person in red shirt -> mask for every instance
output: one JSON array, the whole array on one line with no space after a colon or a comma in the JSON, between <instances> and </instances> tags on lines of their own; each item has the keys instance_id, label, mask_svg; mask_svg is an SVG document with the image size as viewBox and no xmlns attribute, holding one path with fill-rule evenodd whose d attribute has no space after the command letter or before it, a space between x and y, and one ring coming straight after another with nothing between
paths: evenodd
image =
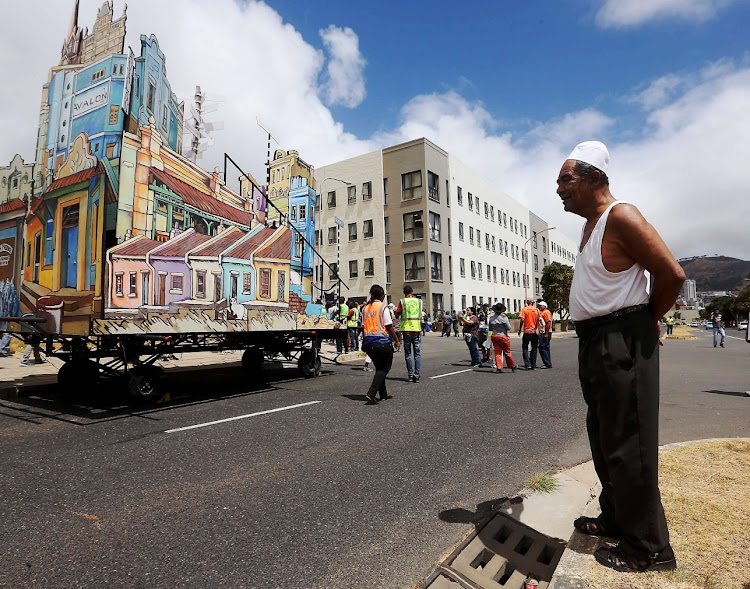
<instances>
[{"instance_id":1,"label":"person in red shirt","mask_svg":"<svg viewBox=\"0 0 750 589\"><path fill-rule=\"evenodd\" d=\"M548 309L545 301L538 301L537 306L541 313L541 317L544 321L545 328L544 333L539 335L539 339L538 346L543 365L541 368L546 369L552 368L550 345L552 334L552 314Z\"/></svg>"},{"instance_id":2,"label":"person in red shirt","mask_svg":"<svg viewBox=\"0 0 750 589\"><path fill-rule=\"evenodd\" d=\"M536 364L538 348L538 337L537 330L540 314L539 310L534 305L533 300L527 300L519 315L520 321L518 335L522 335L522 345L524 365L525 370L532 370L536 369Z\"/></svg>"}]
</instances>

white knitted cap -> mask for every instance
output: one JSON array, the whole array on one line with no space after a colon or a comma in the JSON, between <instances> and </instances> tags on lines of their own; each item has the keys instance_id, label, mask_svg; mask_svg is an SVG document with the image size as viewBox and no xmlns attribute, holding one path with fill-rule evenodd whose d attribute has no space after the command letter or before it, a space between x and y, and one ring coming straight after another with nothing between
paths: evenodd
<instances>
[{"instance_id":1,"label":"white knitted cap","mask_svg":"<svg viewBox=\"0 0 750 589\"><path fill-rule=\"evenodd\" d=\"M547 303L544 301L539 301L537 304L537 306L542 306L547 307Z\"/></svg>"},{"instance_id":2,"label":"white knitted cap","mask_svg":"<svg viewBox=\"0 0 750 589\"><path fill-rule=\"evenodd\" d=\"M581 161L589 164L606 173L608 168L610 158L607 148L602 142L596 141L585 141L577 145L570 154L567 159Z\"/></svg>"}]
</instances>

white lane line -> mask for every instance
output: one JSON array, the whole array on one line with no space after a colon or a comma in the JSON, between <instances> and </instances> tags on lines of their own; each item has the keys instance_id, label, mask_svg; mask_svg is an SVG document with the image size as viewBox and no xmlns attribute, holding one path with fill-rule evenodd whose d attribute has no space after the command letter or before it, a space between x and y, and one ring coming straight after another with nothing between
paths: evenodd
<instances>
[{"instance_id":1,"label":"white lane line","mask_svg":"<svg viewBox=\"0 0 750 589\"><path fill-rule=\"evenodd\" d=\"M166 430L165 433L172 433L210 426L227 422L278 412L316 404L322 401L313 401L311 402L303 403L254 413L208 422L193 425L174 429Z\"/></svg>"},{"instance_id":2,"label":"white lane line","mask_svg":"<svg viewBox=\"0 0 750 589\"><path fill-rule=\"evenodd\" d=\"M431 379L435 379L444 377L458 374L472 371L472 369L464 369L466 370L462 370L435 376L429 378Z\"/></svg>"},{"instance_id":3,"label":"white lane line","mask_svg":"<svg viewBox=\"0 0 750 589\"><path fill-rule=\"evenodd\" d=\"M728 335L726 335L727 338L736 339L743 341L745 341L745 337L740 337Z\"/></svg>"}]
</instances>

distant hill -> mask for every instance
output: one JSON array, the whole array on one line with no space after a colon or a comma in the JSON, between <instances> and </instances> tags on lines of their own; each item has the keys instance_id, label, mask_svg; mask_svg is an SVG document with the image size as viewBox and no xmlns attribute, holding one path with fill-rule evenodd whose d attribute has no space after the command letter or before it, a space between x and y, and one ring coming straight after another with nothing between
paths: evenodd
<instances>
[{"instance_id":1,"label":"distant hill","mask_svg":"<svg viewBox=\"0 0 750 589\"><path fill-rule=\"evenodd\" d=\"M689 279L696 280L696 291L740 291L750 283L744 281L744 278L750 278L750 262L734 258L721 256L692 258L679 261Z\"/></svg>"}]
</instances>

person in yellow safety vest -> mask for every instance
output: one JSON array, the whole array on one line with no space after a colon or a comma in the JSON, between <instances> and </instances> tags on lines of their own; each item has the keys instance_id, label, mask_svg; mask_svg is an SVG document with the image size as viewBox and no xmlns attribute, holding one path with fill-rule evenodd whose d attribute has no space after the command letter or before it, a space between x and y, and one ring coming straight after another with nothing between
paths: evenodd
<instances>
[{"instance_id":1,"label":"person in yellow safety vest","mask_svg":"<svg viewBox=\"0 0 750 589\"><path fill-rule=\"evenodd\" d=\"M390 310L384 302L385 296L385 291L380 285L374 284L370 290L370 300L363 310L363 350L371 358L375 368L375 375L366 396L368 406L377 404L376 394L379 394L380 400L385 400L391 398L386 389L386 377L392 366L394 350L400 350L400 344L398 336L393 325L393 318Z\"/></svg>"},{"instance_id":2,"label":"person in yellow safety vest","mask_svg":"<svg viewBox=\"0 0 750 589\"><path fill-rule=\"evenodd\" d=\"M359 345L358 331L359 309L355 301L349 300L349 308L347 318L347 328L349 335L350 348L354 351L359 351Z\"/></svg>"},{"instance_id":3,"label":"person in yellow safety vest","mask_svg":"<svg viewBox=\"0 0 750 589\"><path fill-rule=\"evenodd\" d=\"M422 329L421 324L424 310L422 300L414 296L412 287L408 284L403 287L405 298L400 300L395 312L400 318L400 331L403 337L404 353L409 380L418 384L421 371L421 337ZM412 350L414 355L414 360L412 363Z\"/></svg>"},{"instance_id":4,"label":"person in yellow safety vest","mask_svg":"<svg viewBox=\"0 0 750 589\"><path fill-rule=\"evenodd\" d=\"M671 335L673 333L673 329L674 323L675 321L673 317L667 317L666 321L667 329L667 335Z\"/></svg>"},{"instance_id":5,"label":"person in yellow safety vest","mask_svg":"<svg viewBox=\"0 0 750 589\"><path fill-rule=\"evenodd\" d=\"M349 352L348 330L344 329L341 333L337 335L336 340L337 354L342 354L342 348L345 353ZM339 298L339 310L338 317L339 321L342 325L346 326L349 309L349 307L345 302L344 296Z\"/></svg>"}]
</instances>

